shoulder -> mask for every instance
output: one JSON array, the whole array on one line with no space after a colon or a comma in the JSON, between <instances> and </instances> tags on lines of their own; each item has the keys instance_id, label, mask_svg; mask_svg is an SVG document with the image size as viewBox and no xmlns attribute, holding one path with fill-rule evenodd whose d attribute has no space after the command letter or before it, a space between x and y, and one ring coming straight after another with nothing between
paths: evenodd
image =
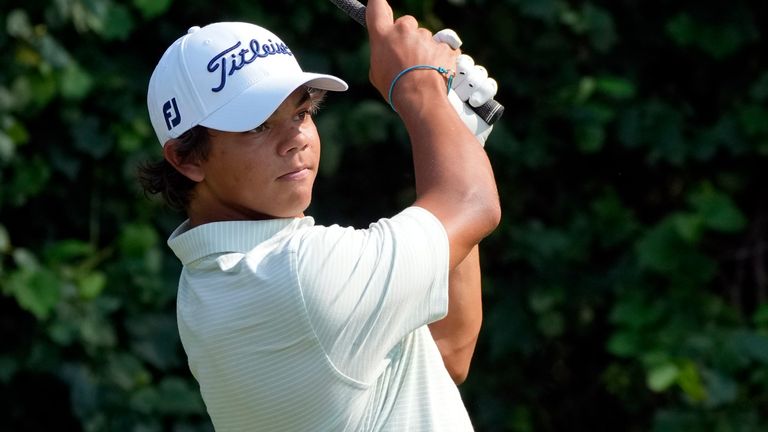
<instances>
[{"instance_id":1,"label":"shoulder","mask_svg":"<svg viewBox=\"0 0 768 432\"><path fill-rule=\"evenodd\" d=\"M429 211L420 207L412 206L403 210L395 216L388 218L382 218L363 229L333 225L327 226L319 225L308 227L296 233L294 241L312 246L325 246L335 248L339 246L340 242L362 242L367 239L380 240L395 236L415 236L414 240L424 236L443 237L448 238L442 223Z\"/></svg>"}]
</instances>

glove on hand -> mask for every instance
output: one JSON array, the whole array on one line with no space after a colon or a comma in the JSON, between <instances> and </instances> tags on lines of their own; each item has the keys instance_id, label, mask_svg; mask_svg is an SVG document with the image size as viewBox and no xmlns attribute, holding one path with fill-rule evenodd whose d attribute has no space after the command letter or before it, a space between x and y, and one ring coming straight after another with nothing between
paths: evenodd
<instances>
[{"instance_id":1,"label":"glove on hand","mask_svg":"<svg viewBox=\"0 0 768 432\"><path fill-rule=\"evenodd\" d=\"M488 76L488 72L483 66L475 65L474 61L470 56L463 54L457 58L456 72L449 95L449 99L462 120L483 146L493 127L489 125L478 116L474 112L467 104L477 107L482 105L494 97L498 89L498 85L496 81ZM456 32L450 29L445 29L436 33L433 37L435 41L448 44L452 49L457 49L461 46L462 42Z\"/></svg>"}]
</instances>

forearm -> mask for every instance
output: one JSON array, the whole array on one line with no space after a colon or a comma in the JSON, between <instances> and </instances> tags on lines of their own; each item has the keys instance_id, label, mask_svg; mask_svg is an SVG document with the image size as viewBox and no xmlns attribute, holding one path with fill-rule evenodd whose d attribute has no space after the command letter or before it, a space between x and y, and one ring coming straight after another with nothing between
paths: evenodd
<instances>
[{"instance_id":1,"label":"forearm","mask_svg":"<svg viewBox=\"0 0 768 432\"><path fill-rule=\"evenodd\" d=\"M443 224L451 240L450 268L453 268L461 262L469 251L473 247L497 226L499 215L498 195L490 163L486 154L475 138L459 118L445 95L445 81L433 71L418 71L400 91L401 117L408 131L412 144L417 197L416 204L430 210ZM439 80L437 89L429 89L436 75Z\"/></svg>"},{"instance_id":2,"label":"forearm","mask_svg":"<svg viewBox=\"0 0 768 432\"><path fill-rule=\"evenodd\" d=\"M493 230L500 220L500 209L494 176L487 156L475 137L461 120L448 99L446 78L434 70L415 70L399 75L404 70L417 64L454 69L459 52L451 49L448 45L435 42L428 31L418 28L418 23L411 17L402 17L393 22L392 10L384 0L368 0L367 19L371 45L371 81L385 98L389 98L406 126L412 143L417 198L415 204L432 212L445 227L450 243L450 269L462 262L472 248ZM390 92L393 81L398 76L394 89Z\"/></svg>"},{"instance_id":3,"label":"forearm","mask_svg":"<svg viewBox=\"0 0 768 432\"><path fill-rule=\"evenodd\" d=\"M440 352L447 370L455 382L459 385L466 379L482 322L481 277L478 246L475 246L463 261L450 272L449 279L449 303L448 314L441 320L430 324L429 328Z\"/></svg>"}]
</instances>

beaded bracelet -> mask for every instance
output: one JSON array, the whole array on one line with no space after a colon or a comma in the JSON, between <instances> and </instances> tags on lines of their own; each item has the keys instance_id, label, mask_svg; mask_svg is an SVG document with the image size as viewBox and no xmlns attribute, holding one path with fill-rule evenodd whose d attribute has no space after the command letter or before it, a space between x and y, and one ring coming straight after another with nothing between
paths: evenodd
<instances>
[{"instance_id":1,"label":"beaded bracelet","mask_svg":"<svg viewBox=\"0 0 768 432\"><path fill-rule=\"evenodd\" d=\"M448 77L447 85L448 91L450 91L455 74L454 72L448 69L441 67L432 66L428 65L416 65L407 68L397 74L393 80L389 89L388 96L388 101L393 111L398 112L395 108L392 100L392 96L395 85L402 76L411 71L421 69L425 69L434 70Z\"/></svg>"}]
</instances>

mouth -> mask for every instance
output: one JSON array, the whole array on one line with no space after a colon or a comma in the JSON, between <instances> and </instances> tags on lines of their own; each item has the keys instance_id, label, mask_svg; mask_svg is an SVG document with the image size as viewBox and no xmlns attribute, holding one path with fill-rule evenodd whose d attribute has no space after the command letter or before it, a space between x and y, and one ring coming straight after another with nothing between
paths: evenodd
<instances>
[{"instance_id":1,"label":"mouth","mask_svg":"<svg viewBox=\"0 0 768 432\"><path fill-rule=\"evenodd\" d=\"M306 166L302 166L292 170L278 177L277 180L296 181L304 179L308 177L312 172L310 168Z\"/></svg>"}]
</instances>

